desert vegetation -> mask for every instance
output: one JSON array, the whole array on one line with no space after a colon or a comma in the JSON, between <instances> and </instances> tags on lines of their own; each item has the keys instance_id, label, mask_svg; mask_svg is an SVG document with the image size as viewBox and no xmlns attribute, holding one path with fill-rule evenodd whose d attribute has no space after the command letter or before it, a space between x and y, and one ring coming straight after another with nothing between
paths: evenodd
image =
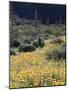
<instances>
[{"instance_id":1,"label":"desert vegetation","mask_svg":"<svg viewBox=\"0 0 68 90\"><path fill-rule=\"evenodd\" d=\"M40 34L42 38L42 39L38 37L38 34L32 37L32 35L29 35L27 36L25 31L26 31L26 27L23 28L21 32L18 33L20 33L25 32L24 38L20 38L22 37L20 35L18 39L20 43L20 44L17 48L17 45L15 45L19 43L15 42L17 41L13 42L14 47L12 46L11 48L15 51L10 50L11 53L10 58L10 88L15 88L26 87L30 87L47 86L64 85L65 85L66 79L66 74L65 69L66 65L65 61L66 63L66 47L65 43L66 45L65 32L65 28L63 31L64 33L64 35L61 35L62 31L61 27L64 27L64 25L61 25L61 26L60 30L61 28L61 33L57 28L57 33L58 31L60 35L58 36L49 33L46 35L47 31L46 33L46 29L47 28L41 29L43 33L41 35L40 32L39 30L39 36ZM31 33L34 33L34 31L32 32L31 30L33 29L30 29ZM52 27L55 31L55 27L52 26ZM45 24L44 27L47 27ZM52 25L48 26L50 28L51 26ZM29 39L27 41L26 37L27 38ZM31 24L30 26L28 28L30 28ZM33 28L35 28L34 25ZM56 27L59 28L59 26ZM29 31L27 28L28 31L29 33Z\"/></svg>"},{"instance_id":2,"label":"desert vegetation","mask_svg":"<svg viewBox=\"0 0 68 90\"><path fill-rule=\"evenodd\" d=\"M35 87L48 86L65 85L66 83L66 28L65 24L57 22L59 23L57 24L49 24L49 19L47 19L47 24L43 24L40 20L37 20L37 11L34 12L36 12L35 17L36 15L35 20L29 20L25 18L19 19L21 18L17 17L13 14L13 17L11 13L10 16L10 49L10 83L9 87L12 88L22 88ZM15 19L12 18L16 17L15 18Z\"/></svg>"}]
</instances>

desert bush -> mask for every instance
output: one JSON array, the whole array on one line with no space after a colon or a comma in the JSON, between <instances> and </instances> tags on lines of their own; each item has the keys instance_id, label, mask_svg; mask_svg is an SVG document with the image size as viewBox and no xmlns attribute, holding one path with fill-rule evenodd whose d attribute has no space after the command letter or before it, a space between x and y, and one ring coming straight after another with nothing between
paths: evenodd
<instances>
[{"instance_id":1,"label":"desert bush","mask_svg":"<svg viewBox=\"0 0 68 90\"><path fill-rule=\"evenodd\" d=\"M66 59L66 52L65 47L60 46L58 47L52 48L48 50L46 54L47 54L47 59L53 59L57 60L62 59Z\"/></svg>"},{"instance_id":2,"label":"desert bush","mask_svg":"<svg viewBox=\"0 0 68 90\"><path fill-rule=\"evenodd\" d=\"M66 47L66 43L62 43L62 47Z\"/></svg>"},{"instance_id":3,"label":"desert bush","mask_svg":"<svg viewBox=\"0 0 68 90\"><path fill-rule=\"evenodd\" d=\"M14 49L10 48L10 55L16 55L16 53Z\"/></svg>"},{"instance_id":4,"label":"desert bush","mask_svg":"<svg viewBox=\"0 0 68 90\"><path fill-rule=\"evenodd\" d=\"M50 34L49 34L45 32L44 34L44 38L45 40L49 38Z\"/></svg>"},{"instance_id":5,"label":"desert bush","mask_svg":"<svg viewBox=\"0 0 68 90\"><path fill-rule=\"evenodd\" d=\"M37 39L35 39L32 43L32 45L36 47L37 49L39 46L39 44Z\"/></svg>"},{"instance_id":6,"label":"desert bush","mask_svg":"<svg viewBox=\"0 0 68 90\"><path fill-rule=\"evenodd\" d=\"M41 49L44 45L44 40L40 37L36 39L32 42L32 45L36 47L36 48L41 47Z\"/></svg>"},{"instance_id":7,"label":"desert bush","mask_svg":"<svg viewBox=\"0 0 68 90\"><path fill-rule=\"evenodd\" d=\"M10 42L10 47L17 48L20 44L21 43L17 40L13 40L11 41Z\"/></svg>"},{"instance_id":8,"label":"desert bush","mask_svg":"<svg viewBox=\"0 0 68 90\"><path fill-rule=\"evenodd\" d=\"M59 38L55 38L54 41L55 43L59 43L60 45L60 43L65 42Z\"/></svg>"},{"instance_id":9,"label":"desert bush","mask_svg":"<svg viewBox=\"0 0 68 90\"><path fill-rule=\"evenodd\" d=\"M24 39L24 43L29 44L31 43L30 40L26 39L25 41Z\"/></svg>"},{"instance_id":10,"label":"desert bush","mask_svg":"<svg viewBox=\"0 0 68 90\"><path fill-rule=\"evenodd\" d=\"M19 47L18 46L19 51L26 45L23 43L21 43Z\"/></svg>"},{"instance_id":11,"label":"desert bush","mask_svg":"<svg viewBox=\"0 0 68 90\"><path fill-rule=\"evenodd\" d=\"M42 47L44 46L44 40L43 39L39 37L38 40L39 46Z\"/></svg>"},{"instance_id":12,"label":"desert bush","mask_svg":"<svg viewBox=\"0 0 68 90\"><path fill-rule=\"evenodd\" d=\"M63 43L59 49L59 57L65 59L66 59L66 48L65 43L63 46Z\"/></svg>"},{"instance_id":13,"label":"desert bush","mask_svg":"<svg viewBox=\"0 0 68 90\"><path fill-rule=\"evenodd\" d=\"M57 37L55 38L50 42L53 43L60 44L64 42L61 38Z\"/></svg>"},{"instance_id":14,"label":"desert bush","mask_svg":"<svg viewBox=\"0 0 68 90\"><path fill-rule=\"evenodd\" d=\"M19 50L20 52L23 51L24 52L28 52L35 51L35 47L29 44L23 44L19 46Z\"/></svg>"},{"instance_id":15,"label":"desert bush","mask_svg":"<svg viewBox=\"0 0 68 90\"><path fill-rule=\"evenodd\" d=\"M59 26L54 24L55 25L49 25L46 30L46 34L47 33L54 35L65 35L66 29L65 25L63 25Z\"/></svg>"}]
</instances>

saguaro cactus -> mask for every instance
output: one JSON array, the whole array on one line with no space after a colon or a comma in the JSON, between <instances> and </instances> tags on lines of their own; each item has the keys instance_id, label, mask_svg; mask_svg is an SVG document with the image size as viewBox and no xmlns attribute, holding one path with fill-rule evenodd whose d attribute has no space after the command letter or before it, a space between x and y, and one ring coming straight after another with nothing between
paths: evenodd
<instances>
[{"instance_id":1,"label":"saguaro cactus","mask_svg":"<svg viewBox=\"0 0 68 90\"><path fill-rule=\"evenodd\" d=\"M36 27L36 31L38 35L38 10L36 8L35 13L35 19L36 25L35 23Z\"/></svg>"}]
</instances>

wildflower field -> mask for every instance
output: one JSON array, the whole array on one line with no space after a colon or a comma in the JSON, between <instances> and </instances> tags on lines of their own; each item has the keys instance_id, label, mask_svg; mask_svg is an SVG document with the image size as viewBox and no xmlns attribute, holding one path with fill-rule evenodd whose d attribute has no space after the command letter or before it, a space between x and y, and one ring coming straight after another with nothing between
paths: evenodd
<instances>
[{"instance_id":1,"label":"wildflower field","mask_svg":"<svg viewBox=\"0 0 68 90\"><path fill-rule=\"evenodd\" d=\"M47 58L47 54L46 54L48 50L52 49L50 48L55 48L60 46L58 44L50 43L51 40L49 39L47 40L45 40L45 44L43 48L37 48L35 51L31 52L25 52L27 53L22 52L18 52L17 55L13 56L14 55L10 56L10 88L19 88L34 87L49 86L64 85L65 85L66 81L66 64L64 59L63 61L62 57L60 60L48 59ZM61 37L64 41L65 43L65 36L64 36L62 37Z\"/></svg>"},{"instance_id":2,"label":"wildflower field","mask_svg":"<svg viewBox=\"0 0 68 90\"><path fill-rule=\"evenodd\" d=\"M10 89L27 88L42 87L57 86L61 86L66 85L66 5L54 4L49 4L26 2L18 2L10 1L9 4L9 20L10 44L10 48L9 71L9 87Z\"/></svg>"}]
</instances>

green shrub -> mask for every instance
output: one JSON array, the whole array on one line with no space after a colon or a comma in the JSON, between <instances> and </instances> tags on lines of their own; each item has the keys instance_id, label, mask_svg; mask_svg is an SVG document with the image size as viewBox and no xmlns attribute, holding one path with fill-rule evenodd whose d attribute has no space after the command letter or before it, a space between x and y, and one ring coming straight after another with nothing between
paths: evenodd
<instances>
[{"instance_id":1,"label":"green shrub","mask_svg":"<svg viewBox=\"0 0 68 90\"><path fill-rule=\"evenodd\" d=\"M40 47L41 49L44 45L44 39L43 41L42 37L40 37L38 38L34 40L33 39L32 45L36 47L36 48Z\"/></svg>"},{"instance_id":2,"label":"green shrub","mask_svg":"<svg viewBox=\"0 0 68 90\"><path fill-rule=\"evenodd\" d=\"M22 52L23 51L24 52L28 52L35 51L35 47L29 44L23 44L19 46L19 51Z\"/></svg>"},{"instance_id":3,"label":"green shrub","mask_svg":"<svg viewBox=\"0 0 68 90\"><path fill-rule=\"evenodd\" d=\"M42 47L44 46L44 41L40 36L38 39L39 46Z\"/></svg>"},{"instance_id":4,"label":"green shrub","mask_svg":"<svg viewBox=\"0 0 68 90\"><path fill-rule=\"evenodd\" d=\"M17 40L13 40L11 41L10 42L10 47L17 48L20 44L21 43Z\"/></svg>"},{"instance_id":5,"label":"green shrub","mask_svg":"<svg viewBox=\"0 0 68 90\"><path fill-rule=\"evenodd\" d=\"M14 49L10 48L10 55L16 55L16 53Z\"/></svg>"},{"instance_id":6,"label":"green shrub","mask_svg":"<svg viewBox=\"0 0 68 90\"><path fill-rule=\"evenodd\" d=\"M37 39L35 39L34 41L33 39L32 45L37 48L39 47L39 44Z\"/></svg>"},{"instance_id":7,"label":"green shrub","mask_svg":"<svg viewBox=\"0 0 68 90\"><path fill-rule=\"evenodd\" d=\"M26 39L25 41L24 39L24 43L29 44L31 43L30 40Z\"/></svg>"},{"instance_id":8,"label":"green shrub","mask_svg":"<svg viewBox=\"0 0 68 90\"><path fill-rule=\"evenodd\" d=\"M53 59L58 60L62 58L62 59L66 59L66 51L65 46L60 45L59 47L49 49L46 53L47 57L47 59Z\"/></svg>"}]
</instances>

